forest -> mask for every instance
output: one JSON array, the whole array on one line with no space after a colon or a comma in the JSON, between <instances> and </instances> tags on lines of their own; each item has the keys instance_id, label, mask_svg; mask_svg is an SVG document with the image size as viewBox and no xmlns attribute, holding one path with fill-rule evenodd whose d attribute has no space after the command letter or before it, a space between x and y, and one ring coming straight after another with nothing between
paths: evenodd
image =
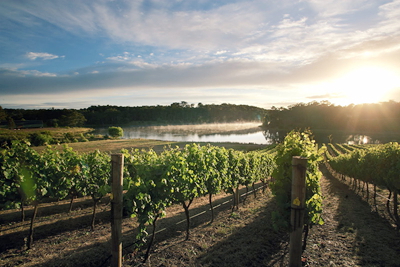
<instances>
[{"instance_id":1,"label":"forest","mask_svg":"<svg viewBox=\"0 0 400 267\"><path fill-rule=\"evenodd\" d=\"M39 109L35 110L15 109L2 109L0 106L0 121L4 127L12 127L14 121L29 120L42 120L45 126L49 127L66 126L72 127L79 126L89 126L94 127L98 126L125 125L131 126L140 125L163 124L186 124L209 123L231 122L246 121L260 121L266 114L266 109L245 105L224 104L218 105L213 104L205 105L199 102L196 106L183 101L166 106L159 105L155 106L145 106L127 107L107 105L105 106L93 106L79 110L73 109Z\"/></svg>"},{"instance_id":2,"label":"forest","mask_svg":"<svg viewBox=\"0 0 400 267\"><path fill-rule=\"evenodd\" d=\"M125 106L99 105L81 109L39 109L35 110L21 109L0 109L0 123L3 128L13 128L14 121L37 120L42 120L45 127L68 127L85 126L89 127L122 126L177 124L217 123L248 121L260 121L265 129L274 129L285 130L310 128L312 130L319 130L369 133L395 133L400 132L400 102L392 101L377 103L341 106L335 105L327 101L303 103L298 103L285 108L284 107L267 109L246 105L223 104L219 105L213 104L190 104L183 101L170 104L172 105L142 106L129 107Z\"/></svg>"},{"instance_id":3,"label":"forest","mask_svg":"<svg viewBox=\"0 0 400 267\"><path fill-rule=\"evenodd\" d=\"M307 103L300 103L284 108L280 108L272 107L264 118L263 123L264 128L271 129L290 129L309 128L312 130L320 130L353 132L362 132L363 134L374 133L396 133L400 132L400 102L390 101L386 102L365 104L342 106L337 106L327 101L315 102Z\"/></svg>"}]
</instances>

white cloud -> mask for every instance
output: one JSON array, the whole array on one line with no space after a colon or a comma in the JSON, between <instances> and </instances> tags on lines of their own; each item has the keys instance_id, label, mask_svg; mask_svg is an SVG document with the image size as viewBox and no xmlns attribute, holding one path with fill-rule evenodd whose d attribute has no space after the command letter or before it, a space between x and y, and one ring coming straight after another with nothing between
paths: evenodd
<instances>
[{"instance_id":1,"label":"white cloud","mask_svg":"<svg viewBox=\"0 0 400 267\"><path fill-rule=\"evenodd\" d=\"M189 1L155 1L78 1L55 0L27 1L22 5L6 0L6 11L0 11L0 15L11 21L17 21L29 29L41 24L66 31L73 36L97 41L98 36L103 47L96 46L96 55L101 55L103 62L85 63L76 68L68 66L67 72L72 75L58 75L44 71L45 67L41 65L40 71L19 71L17 70L37 67L37 62L0 73L4 79L0 84L9 88L20 88L15 93L36 90L47 93L56 88L54 92L59 93L63 90L97 90L101 88L124 88L132 91L151 88L174 88L178 91L184 88L256 88L290 88L321 80L354 65L381 59L395 66L394 60L400 51L400 1L373 0L305 0L295 1L283 0L273 6L272 1L257 0L249 1L213 1L209 0ZM47 53L29 52L24 59L39 60L49 60L65 57ZM24 77L20 82L9 77ZM314 92L315 97L325 95ZM198 7L207 5L207 10ZM368 21L362 15L368 14ZM0 66L7 67L5 63Z\"/></svg>"},{"instance_id":2,"label":"white cloud","mask_svg":"<svg viewBox=\"0 0 400 267\"><path fill-rule=\"evenodd\" d=\"M214 55L220 55L224 54L228 52L227 50L221 50L216 52L215 51Z\"/></svg>"},{"instance_id":3,"label":"white cloud","mask_svg":"<svg viewBox=\"0 0 400 267\"><path fill-rule=\"evenodd\" d=\"M307 0L311 7L317 12L320 17L329 17L346 14L351 13L366 7L369 1L370 0L350 0L352 1L346 0Z\"/></svg>"},{"instance_id":4,"label":"white cloud","mask_svg":"<svg viewBox=\"0 0 400 267\"><path fill-rule=\"evenodd\" d=\"M60 56L51 54L49 53L42 53L32 52L28 52L26 55L29 59L34 60L38 59L49 60L55 59L60 57ZM66 57L61 55L61 58Z\"/></svg>"},{"instance_id":5,"label":"white cloud","mask_svg":"<svg viewBox=\"0 0 400 267\"><path fill-rule=\"evenodd\" d=\"M387 18L399 20L400 16L400 1L398 0L394 0L394 1L384 4L379 7L381 11L381 12L378 14Z\"/></svg>"},{"instance_id":6,"label":"white cloud","mask_svg":"<svg viewBox=\"0 0 400 267\"><path fill-rule=\"evenodd\" d=\"M25 75L30 75L38 77L55 77L58 75L54 73L45 72L41 72L36 70L24 70L26 71L22 71L20 72L24 74Z\"/></svg>"},{"instance_id":7,"label":"white cloud","mask_svg":"<svg viewBox=\"0 0 400 267\"><path fill-rule=\"evenodd\" d=\"M94 2L84 2L53 0L35 1L26 2L23 6L8 1L5 5L14 12L2 12L10 20L16 20L23 21L28 24L28 20L22 20L29 13L33 18L38 18L72 33L86 36L88 34L93 36L99 34L103 36L106 34L116 42L130 42L174 48L190 48L213 49L222 46L230 47L242 44L245 39L261 29L267 18L269 10L265 8L263 1L239 2L222 5L216 8L205 10L190 8L189 4L181 3L152 3L152 8L145 8L146 3L141 1L117 2L102 1ZM176 10L173 6L182 7Z\"/></svg>"},{"instance_id":8,"label":"white cloud","mask_svg":"<svg viewBox=\"0 0 400 267\"><path fill-rule=\"evenodd\" d=\"M57 74L48 72L41 72L37 70L19 70L15 68L0 68L0 75L4 77L5 79L10 78L12 79L21 77L57 77ZM10 93L14 92L11 89Z\"/></svg>"},{"instance_id":9,"label":"white cloud","mask_svg":"<svg viewBox=\"0 0 400 267\"><path fill-rule=\"evenodd\" d=\"M39 2L32 1L25 5L8 4L17 10L28 13L75 34L107 36L116 42L163 47L167 49L191 49L192 53L229 56L240 55L258 60L273 60L306 64L327 53L352 46L377 35L384 31L386 35L399 31L399 23L394 21L400 9L398 0L371 11L379 14L384 21L371 20L372 26L368 31L349 28L347 20L331 17L344 16L365 9L377 6L379 2L367 0L313 0L296 2L292 1L280 1L279 5L273 6L265 1L237 1L204 10L190 6L196 4L200 5L208 1L195 1L188 3L177 1L150 1L151 8L146 8L146 3L142 1L121 2L117 1L76 2L51 0ZM129 61L133 55L127 52L120 55L109 57L108 60L121 61ZM49 54L46 59L51 59L54 55ZM310 7L316 12L316 15L311 12ZM31 58L39 58L32 53ZM258 51L253 50L257 47Z\"/></svg>"},{"instance_id":10,"label":"white cloud","mask_svg":"<svg viewBox=\"0 0 400 267\"><path fill-rule=\"evenodd\" d=\"M106 59L114 61L125 61L133 59L129 56L123 55L124 56L119 55L121 56L115 56L106 58Z\"/></svg>"}]
</instances>

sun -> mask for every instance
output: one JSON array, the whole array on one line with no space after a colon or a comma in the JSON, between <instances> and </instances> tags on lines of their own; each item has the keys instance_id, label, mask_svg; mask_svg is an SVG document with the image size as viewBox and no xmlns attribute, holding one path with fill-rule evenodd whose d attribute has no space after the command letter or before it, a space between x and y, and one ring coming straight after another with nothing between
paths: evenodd
<instances>
[{"instance_id":1,"label":"sun","mask_svg":"<svg viewBox=\"0 0 400 267\"><path fill-rule=\"evenodd\" d=\"M340 104L349 105L347 104L376 103L390 99L385 99L390 91L400 87L400 76L393 71L382 67L372 66L363 66L349 72L331 83L331 94L335 96L337 101L333 102L341 102Z\"/></svg>"}]
</instances>

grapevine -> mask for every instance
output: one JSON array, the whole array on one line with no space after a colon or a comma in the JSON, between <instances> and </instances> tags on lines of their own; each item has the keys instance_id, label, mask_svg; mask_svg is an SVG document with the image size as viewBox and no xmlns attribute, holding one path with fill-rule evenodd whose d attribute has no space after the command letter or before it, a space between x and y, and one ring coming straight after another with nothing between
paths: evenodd
<instances>
[{"instance_id":1,"label":"grapevine","mask_svg":"<svg viewBox=\"0 0 400 267\"><path fill-rule=\"evenodd\" d=\"M273 213L273 222L276 229L283 227L289 229L290 213L291 187L292 179L292 166L291 164L293 156L300 156L308 158L306 177L306 198L305 225L306 233L313 224L323 224L323 220L321 216L322 210L322 197L319 182L322 174L319 170L318 165L323 159L324 148L316 149L315 141L311 139L310 132L307 131L303 133L292 131L285 138L282 144L278 145L275 159L277 166L273 174L275 180L271 186L273 193L276 197L279 207L277 211ZM302 248L305 249L305 241ZM304 240L306 241L306 236Z\"/></svg>"}]
</instances>

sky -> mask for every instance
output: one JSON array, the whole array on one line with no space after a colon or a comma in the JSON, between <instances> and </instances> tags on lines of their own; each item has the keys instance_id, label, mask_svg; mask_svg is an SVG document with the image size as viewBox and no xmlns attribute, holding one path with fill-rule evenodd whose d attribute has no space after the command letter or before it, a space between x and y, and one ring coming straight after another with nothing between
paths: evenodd
<instances>
[{"instance_id":1,"label":"sky","mask_svg":"<svg viewBox=\"0 0 400 267\"><path fill-rule=\"evenodd\" d=\"M4 0L0 0L0 105L4 108L41 109L56 108L85 108L96 105L139 106L166 105L183 101L194 104L245 104L264 108L285 107L295 104L326 100L338 105L393 101L400 102L400 0L224 0Z\"/></svg>"}]
</instances>

